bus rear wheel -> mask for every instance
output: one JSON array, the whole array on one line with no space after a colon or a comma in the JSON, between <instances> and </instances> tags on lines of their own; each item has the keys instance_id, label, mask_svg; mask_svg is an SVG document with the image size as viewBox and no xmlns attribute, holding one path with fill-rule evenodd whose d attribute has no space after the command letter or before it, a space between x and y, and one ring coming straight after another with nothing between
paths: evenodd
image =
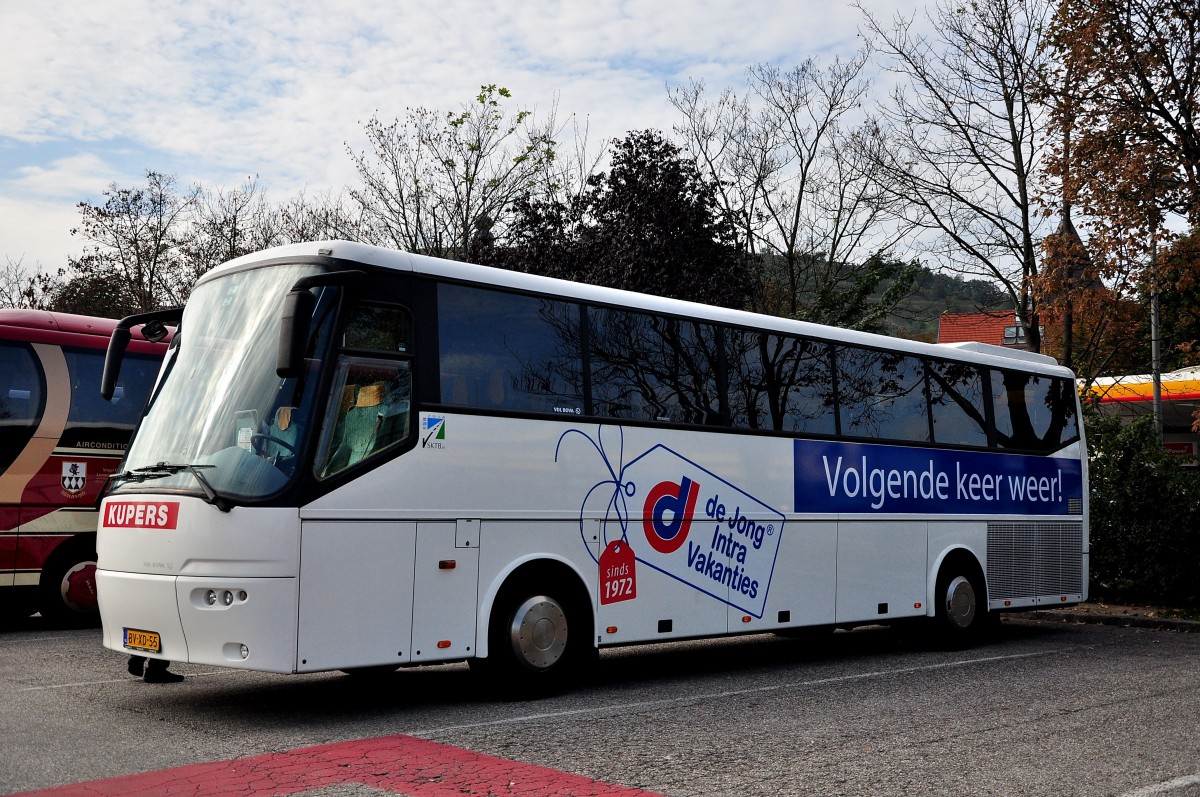
<instances>
[{"instance_id":1,"label":"bus rear wheel","mask_svg":"<svg viewBox=\"0 0 1200 797\"><path fill-rule=\"evenodd\" d=\"M979 642L994 622L994 615L988 611L986 593L982 575L974 561L962 556L947 561L942 567L938 577L935 596L936 620L938 634L941 640L952 647L965 647Z\"/></svg>"}]
</instances>

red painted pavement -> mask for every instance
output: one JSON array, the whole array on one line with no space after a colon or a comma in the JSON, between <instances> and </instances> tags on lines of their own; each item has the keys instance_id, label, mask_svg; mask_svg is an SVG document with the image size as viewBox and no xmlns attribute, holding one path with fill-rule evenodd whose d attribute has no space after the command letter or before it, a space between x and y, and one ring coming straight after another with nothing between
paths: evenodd
<instances>
[{"instance_id":1,"label":"red painted pavement","mask_svg":"<svg viewBox=\"0 0 1200 797\"><path fill-rule=\"evenodd\" d=\"M290 795L343 784L356 784L414 797L462 797L469 794L496 797L660 797L655 794L521 762L502 759L412 737L399 735L304 748L226 761L199 764L23 793L40 797L106 797L110 795L157 797L192 797Z\"/></svg>"}]
</instances>

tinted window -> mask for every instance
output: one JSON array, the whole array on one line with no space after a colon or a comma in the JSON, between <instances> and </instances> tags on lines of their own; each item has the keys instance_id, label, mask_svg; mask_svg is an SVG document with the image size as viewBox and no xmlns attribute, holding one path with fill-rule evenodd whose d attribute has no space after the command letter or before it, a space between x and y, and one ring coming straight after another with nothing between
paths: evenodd
<instances>
[{"instance_id":1,"label":"tinted window","mask_svg":"<svg viewBox=\"0 0 1200 797\"><path fill-rule=\"evenodd\" d=\"M343 341L344 348L393 353L406 353L410 351L411 343L411 326L408 312L402 308L365 305L358 305L351 311Z\"/></svg>"},{"instance_id":2,"label":"tinted window","mask_svg":"<svg viewBox=\"0 0 1200 797\"><path fill-rule=\"evenodd\" d=\"M582 414L584 408L579 306L559 301L446 284L438 287L441 402L452 405L544 413Z\"/></svg>"},{"instance_id":3,"label":"tinted window","mask_svg":"<svg viewBox=\"0 0 1200 797\"><path fill-rule=\"evenodd\" d=\"M0 470L7 469L32 437L39 423L44 403L44 387L41 370L27 344L11 343L0 343L0 439Z\"/></svg>"},{"instance_id":4,"label":"tinted window","mask_svg":"<svg viewBox=\"0 0 1200 797\"><path fill-rule=\"evenodd\" d=\"M729 371L729 399L732 425L738 428L759 429L801 433L832 434L836 431L833 411L833 384L831 375L829 350L826 344L770 333L746 330L726 330Z\"/></svg>"},{"instance_id":5,"label":"tinted window","mask_svg":"<svg viewBox=\"0 0 1200 797\"><path fill-rule=\"evenodd\" d=\"M1048 452L1056 450L1078 436L1074 386L1071 380L1058 379L1042 375L996 370L991 371L991 388L996 419L996 443L998 447Z\"/></svg>"},{"instance_id":6,"label":"tinted window","mask_svg":"<svg viewBox=\"0 0 1200 797\"><path fill-rule=\"evenodd\" d=\"M929 365L929 386L934 428L934 441L938 443L982 447L988 445L984 381L981 372L974 366L962 363L933 361Z\"/></svg>"},{"instance_id":7,"label":"tinted window","mask_svg":"<svg viewBox=\"0 0 1200 797\"><path fill-rule=\"evenodd\" d=\"M99 394L100 377L105 356L101 350L63 349L71 382L71 401L67 426L63 436L63 446L116 450L124 449L140 418L161 363L158 357L130 354L123 360L118 382L111 401L104 401Z\"/></svg>"},{"instance_id":8,"label":"tinted window","mask_svg":"<svg viewBox=\"0 0 1200 797\"><path fill-rule=\"evenodd\" d=\"M723 393L718 383L717 331L709 325L610 309L591 309L589 313L589 356L593 403L596 414L607 417L692 424L719 424L724 422Z\"/></svg>"},{"instance_id":9,"label":"tinted window","mask_svg":"<svg viewBox=\"0 0 1200 797\"><path fill-rule=\"evenodd\" d=\"M840 345L836 350L838 400L842 434L852 437L865 437L909 441L929 441L929 417L926 397L923 363L916 357Z\"/></svg>"}]
</instances>

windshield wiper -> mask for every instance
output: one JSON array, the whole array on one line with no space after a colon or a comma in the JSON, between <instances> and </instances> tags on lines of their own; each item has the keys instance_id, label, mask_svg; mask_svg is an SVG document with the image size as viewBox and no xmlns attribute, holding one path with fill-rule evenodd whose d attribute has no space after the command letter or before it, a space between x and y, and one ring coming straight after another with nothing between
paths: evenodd
<instances>
[{"instance_id":1,"label":"windshield wiper","mask_svg":"<svg viewBox=\"0 0 1200 797\"><path fill-rule=\"evenodd\" d=\"M203 474L201 470L216 467L215 465L197 465L182 463L168 463L164 461L152 466L143 467L110 476L106 491L124 482L142 482L174 475L186 470L194 477L204 493L205 501L223 512L229 512L232 506L228 500L217 493Z\"/></svg>"}]
</instances>

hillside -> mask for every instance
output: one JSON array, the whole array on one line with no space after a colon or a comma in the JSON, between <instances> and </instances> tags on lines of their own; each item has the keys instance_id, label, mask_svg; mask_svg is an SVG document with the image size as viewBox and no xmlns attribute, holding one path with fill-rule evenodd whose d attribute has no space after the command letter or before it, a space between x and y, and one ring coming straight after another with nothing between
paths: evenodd
<instances>
[{"instance_id":1,"label":"hillside","mask_svg":"<svg viewBox=\"0 0 1200 797\"><path fill-rule=\"evenodd\" d=\"M936 340L940 315L945 312L962 313L1011 309L1011 302L1001 288L995 284L982 279L965 280L961 277L934 272L921 266L913 291L890 314L886 323L887 333L895 336L932 342Z\"/></svg>"}]
</instances>

